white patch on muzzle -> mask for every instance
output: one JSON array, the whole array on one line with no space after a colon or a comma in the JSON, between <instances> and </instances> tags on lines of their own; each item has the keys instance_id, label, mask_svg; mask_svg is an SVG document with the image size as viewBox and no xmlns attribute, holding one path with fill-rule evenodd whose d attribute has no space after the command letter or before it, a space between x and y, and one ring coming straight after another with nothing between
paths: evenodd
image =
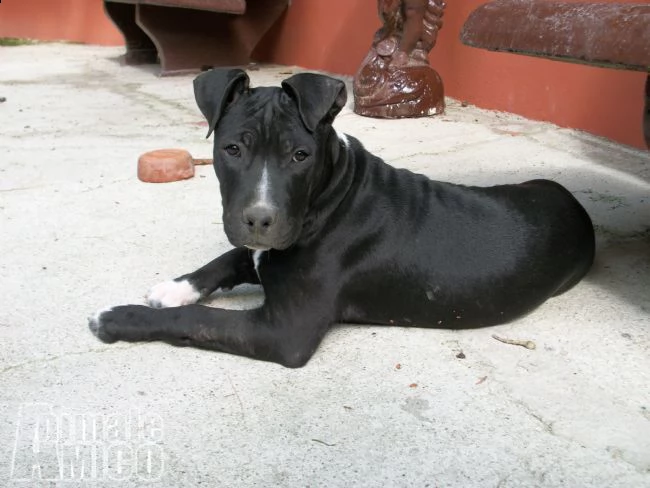
<instances>
[{"instance_id":1,"label":"white patch on muzzle","mask_svg":"<svg viewBox=\"0 0 650 488\"><path fill-rule=\"evenodd\" d=\"M261 176L256 189L257 199L253 206L260 206L273 207L274 205L271 199L271 192L269 175L267 165L265 161Z\"/></svg>"}]
</instances>

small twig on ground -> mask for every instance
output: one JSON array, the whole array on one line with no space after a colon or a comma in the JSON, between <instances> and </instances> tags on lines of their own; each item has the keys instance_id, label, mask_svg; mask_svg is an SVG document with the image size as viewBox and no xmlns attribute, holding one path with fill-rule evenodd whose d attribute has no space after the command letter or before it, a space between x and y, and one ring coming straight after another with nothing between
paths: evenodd
<instances>
[{"instance_id":1,"label":"small twig on ground","mask_svg":"<svg viewBox=\"0 0 650 488\"><path fill-rule=\"evenodd\" d=\"M313 441L322 444L326 446L331 447L335 446L337 444L330 444L321 440L317 439L310 439Z\"/></svg>"},{"instance_id":2,"label":"small twig on ground","mask_svg":"<svg viewBox=\"0 0 650 488\"><path fill-rule=\"evenodd\" d=\"M522 346L530 350L536 349L536 345L533 341L527 340L517 340L504 338L493 334L492 337L497 340L506 344Z\"/></svg>"},{"instance_id":3,"label":"small twig on ground","mask_svg":"<svg viewBox=\"0 0 650 488\"><path fill-rule=\"evenodd\" d=\"M245 414L243 404L236 389L232 381L232 380L228 374L226 374L226 376L237 399L239 404L242 417L242 419L245 419Z\"/></svg>"},{"instance_id":4,"label":"small twig on ground","mask_svg":"<svg viewBox=\"0 0 650 488\"><path fill-rule=\"evenodd\" d=\"M36 185L34 186L21 187L7 188L0 188L0 192L7 192L22 191L35 189L42 188L45 186L43 185Z\"/></svg>"},{"instance_id":5,"label":"small twig on ground","mask_svg":"<svg viewBox=\"0 0 650 488\"><path fill-rule=\"evenodd\" d=\"M213 163L213 159L211 158L193 158L194 165L212 165Z\"/></svg>"}]
</instances>

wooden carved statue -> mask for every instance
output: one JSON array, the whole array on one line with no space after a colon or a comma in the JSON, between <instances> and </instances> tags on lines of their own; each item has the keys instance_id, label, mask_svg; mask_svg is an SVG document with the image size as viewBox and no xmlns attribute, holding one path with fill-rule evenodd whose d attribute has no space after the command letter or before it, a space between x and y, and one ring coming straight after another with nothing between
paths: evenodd
<instances>
[{"instance_id":1,"label":"wooden carved statue","mask_svg":"<svg viewBox=\"0 0 650 488\"><path fill-rule=\"evenodd\" d=\"M355 112L361 115L373 117L390 118L429 116L444 113L444 93L442 80L436 71L429 65L428 54L435 44L438 32L442 25L442 16L446 3L442 0L378 0L379 15L384 24L376 33L370 50L354 78L354 88Z\"/></svg>"}]
</instances>

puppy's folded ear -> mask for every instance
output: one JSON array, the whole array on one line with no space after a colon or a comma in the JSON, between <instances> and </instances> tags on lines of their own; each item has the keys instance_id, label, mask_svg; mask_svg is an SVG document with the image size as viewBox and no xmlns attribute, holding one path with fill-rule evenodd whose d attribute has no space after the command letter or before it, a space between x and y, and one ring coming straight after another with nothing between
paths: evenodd
<instances>
[{"instance_id":1,"label":"puppy's folded ear","mask_svg":"<svg viewBox=\"0 0 650 488\"><path fill-rule=\"evenodd\" d=\"M282 87L297 103L301 118L308 131L313 132L320 122L331 123L344 106L347 100L347 92L345 83L340 80L325 75L310 73L299 73L287 79L282 82Z\"/></svg>"},{"instance_id":2,"label":"puppy's folded ear","mask_svg":"<svg viewBox=\"0 0 650 488\"><path fill-rule=\"evenodd\" d=\"M206 137L209 137L214 130L226 107L237 100L240 96L248 91L249 85L249 78L245 71L238 69L213 69L198 76L194 79L194 92L196 101L198 106L208 122L209 126L209 130Z\"/></svg>"}]
</instances>

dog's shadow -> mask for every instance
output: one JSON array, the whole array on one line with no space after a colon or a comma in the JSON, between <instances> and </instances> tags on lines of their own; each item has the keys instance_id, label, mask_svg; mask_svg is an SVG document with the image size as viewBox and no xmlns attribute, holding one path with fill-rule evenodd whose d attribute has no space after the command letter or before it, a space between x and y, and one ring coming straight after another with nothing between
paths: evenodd
<instances>
[{"instance_id":1,"label":"dog's shadow","mask_svg":"<svg viewBox=\"0 0 650 488\"><path fill-rule=\"evenodd\" d=\"M590 213L596 232L596 258L592 269L584 280L603 289L646 313L650 312L650 153L622 147L613 152L609 142L598 138L582 138L581 158L590 164L581 169L579 175L567 174L576 179L573 188L583 188L573 193Z\"/></svg>"},{"instance_id":2,"label":"dog's shadow","mask_svg":"<svg viewBox=\"0 0 650 488\"><path fill-rule=\"evenodd\" d=\"M597 286L638 308L646 314L650 314L650 228L637 235L623 238L598 236L596 258L592 269L585 278L587 282ZM648 322L650 325L650 315L648 315Z\"/></svg>"}]
</instances>

